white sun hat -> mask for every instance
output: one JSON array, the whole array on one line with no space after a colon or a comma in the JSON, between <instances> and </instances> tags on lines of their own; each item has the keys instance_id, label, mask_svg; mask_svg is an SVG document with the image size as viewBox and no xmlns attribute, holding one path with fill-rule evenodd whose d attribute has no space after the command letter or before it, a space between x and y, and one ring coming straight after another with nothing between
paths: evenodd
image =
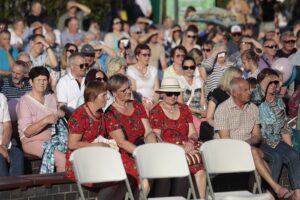
<instances>
[{"instance_id":1,"label":"white sun hat","mask_svg":"<svg viewBox=\"0 0 300 200\"><path fill-rule=\"evenodd\" d=\"M166 77L168 78L164 78L161 83L161 87L157 90L155 91L157 92L161 92L159 93L166 92L182 92L183 90L180 86L178 80L176 78L170 77Z\"/></svg>"}]
</instances>

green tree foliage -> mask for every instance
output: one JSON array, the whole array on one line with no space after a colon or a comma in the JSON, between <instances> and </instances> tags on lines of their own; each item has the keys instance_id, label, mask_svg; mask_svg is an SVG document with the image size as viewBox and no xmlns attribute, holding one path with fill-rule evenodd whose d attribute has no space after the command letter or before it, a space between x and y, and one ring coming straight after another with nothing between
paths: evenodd
<instances>
[{"instance_id":1,"label":"green tree foliage","mask_svg":"<svg viewBox=\"0 0 300 200\"><path fill-rule=\"evenodd\" d=\"M27 0L0 0L0 19L4 19L9 21L11 22L17 17L25 17L30 11L30 6L33 1ZM81 3L85 5L86 5L92 9L92 14L89 16L98 21L100 21L103 17L108 15L110 11L110 1L104 0L78 0L77 2ZM40 0L48 16L51 16L58 20L59 16L66 12L66 4L67 0Z\"/></svg>"}]
</instances>

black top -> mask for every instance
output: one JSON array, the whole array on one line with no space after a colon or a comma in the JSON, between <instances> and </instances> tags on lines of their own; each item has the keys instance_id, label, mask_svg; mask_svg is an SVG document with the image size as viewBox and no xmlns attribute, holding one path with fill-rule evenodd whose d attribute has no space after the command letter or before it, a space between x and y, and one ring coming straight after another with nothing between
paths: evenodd
<instances>
[{"instance_id":1,"label":"black top","mask_svg":"<svg viewBox=\"0 0 300 200\"><path fill-rule=\"evenodd\" d=\"M297 49L295 48L290 52L292 53L288 53L288 54L284 52L283 51L282 49L278 50L276 54L276 57L283 58L281 57L286 58L287 58L291 55L297 52Z\"/></svg>"},{"instance_id":2,"label":"black top","mask_svg":"<svg viewBox=\"0 0 300 200\"><path fill-rule=\"evenodd\" d=\"M218 87L219 88L214 89L213 91L209 93L207 99L208 97L208 101L211 100L216 104L216 107L219 107L217 106L226 100L230 97L226 92Z\"/></svg>"}]
</instances>

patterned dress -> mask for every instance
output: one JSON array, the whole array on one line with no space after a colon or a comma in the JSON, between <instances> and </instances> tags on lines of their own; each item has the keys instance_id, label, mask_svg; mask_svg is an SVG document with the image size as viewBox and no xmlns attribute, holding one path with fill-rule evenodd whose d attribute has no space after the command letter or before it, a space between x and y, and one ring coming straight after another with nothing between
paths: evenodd
<instances>
[{"instance_id":1,"label":"patterned dress","mask_svg":"<svg viewBox=\"0 0 300 200\"><path fill-rule=\"evenodd\" d=\"M122 129L120 123L123 126L126 132L127 138L129 142L134 143L137 138L140 137L144 137L145 130L144 126L142 122L142 119L148 119L148 117L144 108L142 104L138 103L137 101L133 101L133 105L134 109L133 113L130 115L126 115L122 113L121 113L112 106L111 105L105 115L107 131L109 133L116 130L121 129ZM131 155L125 150L121 148L120 149L121 157L127 174L128 174L130 178L135 178L135 183L139 182L138 181L138 175L134 161L134 160Z\"/></svg>"},{"instance_id":2,"label":"patterned dress","mask_svg":"<svg viewBox=\"0 0 300 200\"><path fill-rule=\"evenodd\" d=\"M91 143L100 135L104 136L105 130L105 122L103 116L100 117L99 120L95 120L89 116L84 107L85 105L85 104L76 109L69 119L68 122L69 133L76 134L80 134L82 135L82 139L80 140ZM75 180L75 178L71 162L70 163L69 158L72 152L69 148L66 154L66 177L72 180Z\"/></svg>"},{"instance_id":3,"label":"patterned dress","mask_svg":"<svg viewBox=\"0 0 300 200\"><path fill-rule=\"evenodd\" d=\"M188 136L189 128L189 123L193 123L192 115L187 105L182 104L178 104L180 112L180 117L176 120L169 119L165 114L160 104L157 104L150 112L150 124L153 129L157 129L161 130L161 135L160 135L163 141L166 142L176 144L181 144L184 142L188 142L189 140ZM197 164L195 165L191 165L189 166L191 173L195 174L197 172L202 169L203 169L203 165L201 164Z\"/></svg>"}]
</instances>

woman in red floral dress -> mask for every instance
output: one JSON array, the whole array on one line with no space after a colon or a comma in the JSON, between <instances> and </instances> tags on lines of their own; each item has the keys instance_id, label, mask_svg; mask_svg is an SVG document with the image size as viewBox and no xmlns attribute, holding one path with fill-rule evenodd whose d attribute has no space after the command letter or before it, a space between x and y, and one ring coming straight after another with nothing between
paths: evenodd
<instances>
[{"instance_id":1,"label":"woman in red floral dress","mask_svg":"<svg viewBox=\"0 0 300 200\"><path fill-rule=\"evenodd\" d=\"M145 109L142 104L131 100L132 93L128 78L121 74L117 74L110 77L109 82L109 89L112 93L115 98L114 102L105 113L107 131L112 138L116 140L118 146L119 146L122 159L125 169L129 177L136 183L138 182L138 175L135 164L134 160L131 155L136 147L137 141L144 141L145 136L148 142L156 142L156 138L152 131Z\"/></svg>"},{"instance_id":2,"label":"woman in red floral dress","mask_svg":"<svg viewBox=\"0 0 300 200\"><path fill-rule=\"evenodd\" d=\"M163 94L163 100L154 107L150 112L150 122L151 126L155 132L159 135L163 141L180 145L184 148L185 152L192 154L196 153L194 146L197 141L197 135L196 130L193 124L192 114L191 113L188 106L181 104L177 102L178 97L182 91L176 78L166 78L162 81L161 88L156 91ZM206 180L205 172L204 172L202 164L189 165L191 173L194 174L198 189L200 197L204 199L205 198Z\"/></svg>"}]
</instances>

